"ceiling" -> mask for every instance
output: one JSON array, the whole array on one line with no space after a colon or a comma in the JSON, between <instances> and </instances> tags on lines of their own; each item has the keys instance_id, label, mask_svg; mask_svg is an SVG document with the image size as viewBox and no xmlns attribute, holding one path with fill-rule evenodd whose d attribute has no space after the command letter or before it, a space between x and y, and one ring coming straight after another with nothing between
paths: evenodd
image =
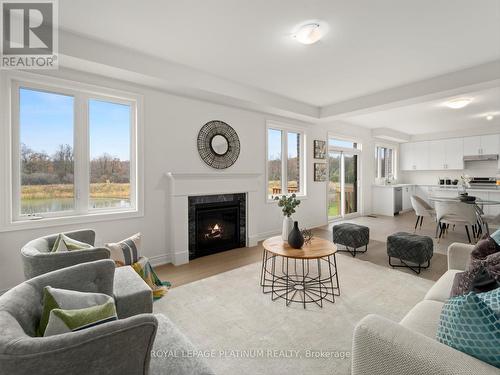
<instances>
[{"instance_id":1,"label":"ceiling","mask_svg":"<svg viewBox=\"0 0 500 375\"><path fill-rule=\"evenodd\" d=\"M387 128L399 131L410 135L414 135L489 127L500 127L500 87L492 88L460 95L458 97L469 97L474 99L467 107L459 109L450 109L443 104L447 101L457 97L456 95L451 97L444 97L436 100L419 103L347 118L346 121L353 124L369 128ZM485 119L486 114L495 114L494 120L489 121Z\"/></svg>"},{"instance_id":2,"label":"ceiling","mask_svg":"<svg viewBox=\"0 0 500 375\"><path fill-rule=\"evenodd\" d=\"M59 0L60 27L73 33L135 50L141 53L190 67L227 79L319 107L342 101L469 67L500 58L500 0L366 0L362 1L342 0L281 0L184 0L180 1L152 0ZM315 45L300 45L289 36L296 24L309 20L319 19L328 22L331 31ZM366 122L362 115L358 122Z\"/></svg>"}]
</instances>

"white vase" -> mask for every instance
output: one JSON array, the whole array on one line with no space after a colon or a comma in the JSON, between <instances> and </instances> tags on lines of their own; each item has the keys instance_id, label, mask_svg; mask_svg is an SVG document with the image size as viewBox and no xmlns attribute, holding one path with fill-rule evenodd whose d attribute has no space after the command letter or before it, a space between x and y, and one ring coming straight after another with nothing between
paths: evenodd
<instances>
[{"instance_id":1,"label":"white vase","mask_svg":"<svg viewBox=\"0 0 500 375\"><path fill-rule=\"evenodd\" d=\"M293 219L291 218L292 217L284 216L283 222L282 233L282 237L283 241L287 241L288 240L288 236L291 231L293 228Z\"/></svg>"}]
</instances>

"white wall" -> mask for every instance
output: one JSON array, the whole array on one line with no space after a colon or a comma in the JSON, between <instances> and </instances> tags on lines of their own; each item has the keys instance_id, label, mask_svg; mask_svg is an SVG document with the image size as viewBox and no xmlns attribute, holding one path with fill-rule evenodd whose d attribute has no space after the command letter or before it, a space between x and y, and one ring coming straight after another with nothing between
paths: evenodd
<instances>
[{"instance_id":1,"label":"white wall","mask_svg":"<svg viewBox=\"0 0 500 375\"><path fill-rule=\"evenodd\" d=\"M326 183L313 182L312 139L326 139L329 131L357 138L363 143L362 171L363 175L363 212L368 213L370 209L370 195L369 187L373 181L373 146L367 130L343 124L309 124L183 97L143 87L70 70L61 70L56 72L43 73L71 80L134 92L144 96L144 168L145 204L144 217L87 224L54 227L32 230L22 230L0 233L0 249L1 253L0 272L0 290L4 290L23 281L20 247L29 240L47 234L86 227L96 230L98 244L119 240L139 231L144 234L143 255L150 257L155 262L168 261L170 252L167 245L167 187L166 172L208 172L212 170L200 160L196 147L197 134L202 125L213 119L220 119L231 125L240 136L241 152L238 161L228 171L235 172L262 173L264 182L265 168L265 133L266 121L271 119L302 126L306 129L307 141L307 197L300 206L296 218L302 225L310 227L327 224L326 201ZM282 219L279 208L265 201L265 185L262 183L262 199L255 202L248 209L258 211L258 222L257 233L263 238L280 230Z\"/></svg>"}]
</instances>

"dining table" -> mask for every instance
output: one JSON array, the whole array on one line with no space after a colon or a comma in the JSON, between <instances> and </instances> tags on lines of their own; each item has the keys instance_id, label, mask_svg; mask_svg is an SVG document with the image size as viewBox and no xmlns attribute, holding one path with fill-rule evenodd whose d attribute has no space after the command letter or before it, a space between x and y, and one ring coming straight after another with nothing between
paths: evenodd
<instances>
[{"instance_id":1,"label":"dining table","mask_svg":"<svg viewBox=\"0 0 500 375\"><path fill-rule=\"evenodd\" d=\"M432 202L461 202L467 204L474 205L477 214L478 220L479 225L485 228L486 234L490 234L489 230L488 219L493 219L485 215L484 210L484 206L495 206L500 205L500 200L496 200L482 199L476 196L475 199L465 199L459 195L455 197L431 197L428 199ZM500 219L500 214L495 218Z\"/></svg>"}]
</instances>

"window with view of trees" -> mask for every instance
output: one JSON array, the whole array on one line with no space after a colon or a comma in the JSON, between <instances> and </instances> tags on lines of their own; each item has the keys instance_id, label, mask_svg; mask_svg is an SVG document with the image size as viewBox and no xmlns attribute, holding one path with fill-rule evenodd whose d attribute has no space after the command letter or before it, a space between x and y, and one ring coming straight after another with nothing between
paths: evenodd
<instances>
[{"instance_id":1,"label":"window with view of trees","mask_svg":"<svg viewBox=\"0 0 500 375\"><path fill-rule=\"evenodd\" d=\"M89 100L90 164L90 198L89 203L91 209L101 208L130 207L130 106L103 101Z\"/></svg>"},{"instance_id":2,"label":"window with view of trees","mask_svg":"<svg viewBox=\"0 0 500 375\"><path fill-rule=\"evenodd\" d=\"M21 182L20 210L22 215L60 211L75 210L74 170L74 157L73 153L74 143L74 98L70 96L21 88L19 92L19 132L20 144Z\"/></svg>"},{"instance_id":3,"label":"window with view of trees","mask_svg":"<svg viewBox=\"0 0 500 375\"><path fill-rule=\"evenodd\" d=\"M304 135L300 132L285 129L270 127L267 131L267 151L268 197L281 194L289 194L293 193L300 194L304 194L303 176L303 149Z\"/></svg>"},{"instance_id":4,"label":"window with view of trees","mask_svg":"<svg viewBox=\"0 0 500 375\"><path fill-rule=\"evenodd\" d=\"M13 108L14 112L13 120L14 160L13 177L13 218L20 220L24 217L62 216L66 215L85 214L91 210L118 210L135 208L135 187L134 182L135 160L132 146L135 135L135 101L126 99L104 98L94 98L91 94L63 89L51 91L18 84L14 92Z\"/></svg>"}]
</instances>

